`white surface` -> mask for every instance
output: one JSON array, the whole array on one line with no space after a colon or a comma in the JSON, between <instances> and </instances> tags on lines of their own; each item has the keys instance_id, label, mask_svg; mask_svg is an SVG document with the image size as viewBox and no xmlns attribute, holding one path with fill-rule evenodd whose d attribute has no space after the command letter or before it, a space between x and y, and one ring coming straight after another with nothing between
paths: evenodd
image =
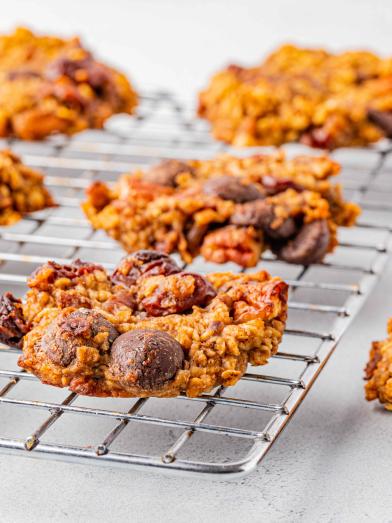
<instances>
[{"instance_id":1,"label":"white surface","mask_svg":"<svg viewBox=\"0 0 392 523\"><path fill-rule=\"evenodd\" d=\"M265 54L283 42L294 42L306 45L323 45L335 50L361 47L373 49L388 54L391 50L392 7L389 0L346 0L310 1L276 0L269 2L258 0L115 0L111 2L100 0L43 0L36 2L29 0L13 0L4 6L2 12L1 29L12 29L16 24L27 25L43 32L55 32L66 35L80 34L91 48L128 72L139 88L154 86L171 88L187 98L194 97L198 88L204 86L210 74L227 63L235 62L253 64L260 60Z\"/></svg>"},{"instance_id":2,"label":"white surface","mask_svg":"<svg viewBox=\"0 0 392 523\"><path fill-rule=\"evenodd\" d=\"M169 479L160 475L42 461L0 455L0 522L34 521L134 521L306 521L336 522L347 521L392 521L390 487L392 479L390 455L391 414L363 400L362 370L371 340L384 336L386 321L392 310L392 268L391 263L384 278L342 342L294 418L256 472L237 483L215 483L183 479ZM171 88L187 97L194 96L196 88L204 84L209 73L227 61L236 60L251 63L283 40L326 45L336 49L351 46L370 47L388 54L391 50L392 5L389 1L269 2L207 1L119 2L78 1L39 3L16 1L2 9L2 28L8 29L18 23L66 34L77 32L87 35L89 45L97 49L101 55L129 71L139 87L156 85Z\"/></svg>"},{"instance_id":3,"label":"white surface","mask_svg":"<svg viewBox=\"0 0 392 523\"><path fill-rule=\"evenodd\" d=\"M391 522L391 506L390 487L392 478L390 456L390 444L392 416L375 405L366 403L363 398L362 370L371 340L384 335L386 318L392 309L392 265L382 281L341 343L293 419L256 472L237 482L223 483L170 478L160 475L52 462L0 455L0 518L2 522L41 521L70 521L74 523L96 521L169 522L310 522Z\"/></svg>"}]
</instances>

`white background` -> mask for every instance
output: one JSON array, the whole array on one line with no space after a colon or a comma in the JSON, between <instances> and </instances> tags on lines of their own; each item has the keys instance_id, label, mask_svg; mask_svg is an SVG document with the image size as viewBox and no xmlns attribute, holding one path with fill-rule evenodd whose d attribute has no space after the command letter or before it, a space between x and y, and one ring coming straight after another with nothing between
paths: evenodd
<instances>
[{"instance_id":1,"label":"white background","mask_svg":"<svg viewBox=\"0 0 392 523\"><path fill-rule=\"evenodd\" d=\"M392 416L364 402L361 378L362 369L371 340L384 336L386 320L392 311L392 269L390 266L382 282L348 333L290 425L257 471L243 480L235 483L212 483L190 480L180 480L136 472L39 461L0 455L0 518L2 522L27 521L129 521L138 522L159 521L206 522L235 521L384 522L391 520L391 448ZM324 45L334 49L365 47L392 55L392 2L387 0L261 1L178 1L97 1L2 1L1 30L7 30L18 24L29 25L36 29L70 35L78 32L100 56L120 66L129 73L139 89L159 86L173 89L186 98L194 98L197 88L204 85L210 73L227 62L254 63L279 43L289 41L312 45Z\"/></svg>"},{"instance_id":2,"label":"white background","mask_svg":"<svg viewBox=\"0 0 392 523\"><path fill-rule=\"evenodd\" d=\"M231 61L254 64L268 52L283 42L293 42L308 45L320 45L336 49L365 47L389 54L392 44L392 6L389 0L296 0L111 0L61 0L39 0L2 0L1 30L10 29L17 24L26 24L40 31L55 32L65 35L80 34L89 46L95 49L100 56L123 68L140 88L154 86L172 88L185 97L194 96L197 89L204 85L209 75L219 67Z\"/></svg>"}]
</instances>

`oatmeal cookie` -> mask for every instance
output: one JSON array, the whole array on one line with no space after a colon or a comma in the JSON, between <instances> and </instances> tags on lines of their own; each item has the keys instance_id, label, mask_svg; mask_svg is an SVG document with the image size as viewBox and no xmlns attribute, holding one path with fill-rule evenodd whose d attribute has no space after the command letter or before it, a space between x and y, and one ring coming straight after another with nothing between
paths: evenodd
<instances>
[{"instance_id":1,"label":"oatmeal cookie","mask_svg":"<svg viewBox=\"0 0 392 523\"><path fill-rule=\"evenodd\" d=\"M181 270L169 256L153 251L138 251L122 260L111 276L102 267L77 260L69 266L49 262L36 270L28 280L29 290L23 303L7 292L0 304L0 340L23 349L18 365L39 377L42 382L71 390L83 395L133 397L189 395L197 396L219 385L232 386L241 378L248 364L263 365L277 351L285 326L287 311L287 283L262 271L252 274L215 273L205 276Z\"/></svg>"},{"instance_id":2,"label":"oatmeal cookie","mask_svg":"<svg viewBox=\"0 0 392 523\"><path fill-rule=\"evenodd\" d=\"M10 225L21 219L24 214L54 206L55 204L49 192L44 185L44 176L39 172L28 167L21 162L20 158L9 150L4 150L0 152L0 226Z\"/></svg>"},{"instance_id":3,"label":"oatmeal cookie","mask_svg":"<svg viewBox=\"0 0 392 523\"><path fill-rule=\"evenodd\" d=\"M116 113L132 113L137 103L137 96L125 76L119 72L95 60L92 54L84 48L78 38L66 40L58 37L37 35L24 28L17 28L13 34L0 36L0 137L12 136L29 140L41 139L53 133L71 134L89 128L101 128L107 118Z\"/></svg>"},{"instance_id":4,"label":"oatmeal cookie","mask_svg":"<svg viewBox=\"0 0 392 523\"><path fill-rule=\"evenodd\" d=\"M288 262L308 265L322 261L326 253L331 252L337 244L336 226L352 226L359 212L359 206L344 200L340 186L328 179L339 172L339 165L325 156L317 157L300 156L287 160L282 152L271 155L258 155L242 158L226 155L210 160L166 161L146 171L122 176L113 189L100 182L93 183L87 191L87 199L83 204L83 210L95 229L104 229L112 237L120 242L129 253L139 249L156 249L166 253L179 252L185 262L189 262L200 253L208 260L219 263L231 261L248 268L257 264L262 253L269 248L280 258Z\"/></svg>"},{"instance_id":5,"label":"oatmeal cookie","mask_svg":"<svg viewBox=\"0 0 392 523\"><path fill-rule=\"evenodd\" d=\"M351 51L338 54L333 54L321 49L307 49L284 45L271 54L260 65L250 68L232 65L214 75L206 89L199 94L198 114L209 121L215 138L237 146L278 145L289 142L301 142L314 147L328 149L351 146L362 146L375 142L384 136L392 138L392 58L383 59L372 53L364 51Z\"/></svg>"},{"instance_id":6,"label":"oatmeal cookie","mask_svg":"<svg viewBox=\"0 0 392 523\"><path fill-rule=\"evenodd\" d=\"M387 410L392 410L392 318L388 321L387 336L386 340L373 342L371 348L368 362L365 369L365 378L367 382L365 386L365 391L366 399L370 401L377 399L383 404Z\"/></svg>"}]
</instances>

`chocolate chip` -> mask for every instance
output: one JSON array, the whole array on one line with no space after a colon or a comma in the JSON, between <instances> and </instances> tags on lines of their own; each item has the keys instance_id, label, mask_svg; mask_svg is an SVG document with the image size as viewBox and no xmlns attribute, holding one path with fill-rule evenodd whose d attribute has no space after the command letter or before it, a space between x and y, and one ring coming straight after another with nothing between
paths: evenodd
<instances>
[{"instance_id":1,"label":"chocolate chip","mask_svg":"<svg viewBox=\"0 0 392 523\"><path fill-rule=\"evenodd\" d=\"M285 218L282 222L278 220L279 225L275 225L277 218L275 214L273 205L265 200L258 200L242 204L237 206L230 220L233 225L254 226L263 229L266 235L274 239L284 239L294 235L297 230L296 222L290 217Z\"/></svg>"},{"instance_id":2,"label":"chocolate chip","mask_svg":"<svg viewBox=\"0 0 392 523\"><path fill-rule=\"evenodd\" d=\"M107 341L110 345L118 337L118 333L114 326L99 313L96 311L82 308L77 310L66 316L61 316L51 323L41 340L41 350L45 352L49 359L54 363L61 366L66 367L74 360L78 347L85 345L94 345L94 337L100 333L108 333Z\"/></svg>"},{"instance_id":3,"label":"chocolate chip","mask_svg":"<svg viewBox=\"0 0 392 523\"><path fill-rule=\"evenodd\" d=\"M274 217L273 206L264 200L255 200L257 201L245 203L241 205L237 205L233 214L230 220L232 224L248 226L252 225L259 228L269 224Z\"/></svg>"},{"instance_id":4,"label":"chocolate chip","mask_svg":"<svg viewBox=\"0 0 392 523\"><path fill-rule=\"evenodd\" d=\"M277 240L290 238L299 230L295 221L292 217L286 217L278 226L274 226L272 222L268 223L264 229L267 236L273 239L277 239Z\"/></svg>"},{"instance_id":5,"label":"chocolate chip","mask_svg":"<svg viewBox=\"0 0 392 523\"><path fill-rule=\"evenodd\" d=\"M0 299L0 341L6 344L20 348L22 343L23 336L29 331L28 326L24 319L21 300L14 297L11 293L7 292Z\"/></svg>"},{"instance_id":6,"label":"chocolate chip","mask_svg":"<svg viewBox=\"0 0 392 523\"><path fill-rule=\"evenodd\" d=\"M111 362L110 369L113 375L132 385L148 390L156 389L165 385L174 378L178 370L182 368L184 357L183 349L176 339L163 331L147 329L137 329L123 334L116 339L111 348Z\"/></svg>"},{"instance_id":7,"label":"chocolate chip","mask_svg":"<svg viewBox=\"0 0 392 523\"><path fill-rule=\"evenodd\" d=\"M326 220L317 220L310 223L303 225L296 237L284 246L274 250L279 258L289 263L308 265L322 261L328 250L330 239L330 231Z\"/></svg>"},{"instance_id":8,"label":"chocolate chip","mask_svg":"<svg viewBox=\"0 0 392 523\"><path fill-rule=\"evenodd\" d=\"M212 178L205 183L203 187L204 193L209 195L216 196L225 200L230 200L239 203L247 202L263 198L262 194L254 184L244 184L237 176L220 176Z\"/></svg>"},{"instance_id":9,"label":"chocolate chip","mask_svg":"<svg viewBox=\"0 0 392 523\"><path fill-rule=\"evenodd\" d=\"M178 160L166 160L153 167L143 175L143 180L147 182L170 187L176 187L176 178L179 174L183 173L187 173L194 174L193 168L186 163Z\"/></svg>"},{"instance_id":10,"label":"chocolate chip","mask_svg":"<svg viewBox=\"0 0 392 523\"><path fill-rule=\"evenodd\" d=\"M124 257L120 262L118 266L113 273L111 278L113 282L128 288L134 285L138 279L142 276L168 275L177 273L181 270L172 258L166 254L151 250L139 250L134 253Z\"/></svg>"},{"instance_id":11,"label":"chocolate chip","mask_svg":"<svg viewBox=\"0 0 392 523\"><path fill-rule=\"evenodd\" d=\"M381 129L384 133L387 138L392 138L392 112L380 111L373 109L369 109L367 114L370 121Z\"/></svg>"},{"instance_id":12,"label":"chocolate chip","mask_svg":"<svg viewBox=\"0 0 392 523\"><path fill-rule=\"evenodd\" d=\"M216 291L208 280L199 274L184 272L169 276L169 277L162 280L161 285L158 284L150 295L142 299L141 304L149 316L163 316L173 314L183 313L191 310L193 306L206 306L216 295ZM184 283L192 277L192 288Z\"/></svg>"}]
</instances>

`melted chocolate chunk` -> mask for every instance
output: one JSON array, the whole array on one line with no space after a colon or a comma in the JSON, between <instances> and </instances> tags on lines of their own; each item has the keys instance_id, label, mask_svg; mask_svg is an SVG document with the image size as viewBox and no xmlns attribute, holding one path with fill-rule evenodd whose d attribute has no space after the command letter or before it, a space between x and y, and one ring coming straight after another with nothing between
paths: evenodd
<instances>
[{"instance_id":1,"label":"melted chocolate chunk","mask_svg":"<svg viewBox=\"0 0 392 523\"><path fill-rule=\"evenodd\" d=\"M221 176L212 178L205 183L203 187L204 193L209 195L216 196L225 200L230 200L238 203L242 203L256 200L264 197L255 185L251 184L243 184L239 178L235 176Z\"/></svg>"},{"instance_id":2,"label":"melted chocolate chunk","mask_svg":"<svg viewBox=\"0 0 392 523\"><path fill-rule=\"evenodd\" d=\"M273 205L272 205L265 200L258 200L253 202L249 202L241 205L238 205L230 220L233 225L252 226L263 229L266 235L274 239L285 239L294 235L297 231L297 227L293 218L288 217L276 226L274 223L277 218L275 214Z\"/></svg>"},{"instance_id":3,"label":"melted chocolate chunk","mask_svg":"<svg viewBox=\"0 0 392 523\"><path fill-rule=\"evenodd\" d=\"M51 323L47 331L41 340L41 348L52 362L63 367L69 366L76 356L77 348L84 345L89 345L94 346L94 342L93 338L100 333L108 333L108 344L112 344L119 334L113 325L100 314L96 311L87 309L78 309L67 316L58 318Z\"/></svg>"},{"instance_id":4,"label":"melted chocolate chunk","mask_svg":"<svg viewBox=\"0 0 392 523\"><path fill-rule=\"evenodd\" d=\"M330 240L330 231L326 220L317 220L310 223L303 225L296 237L280 248L274 250L279 258L289 263L293 263L307 265L314 263L320 262L328 251Z\"/></svg>"},{"instance_id":5,"label":"melted chocolate chunk","mask_svg":"<svg viewBox=\"0 0 392 523\"><path fill-rule=\"evenodd\" d=\"M110 369L114 376L122 378L124 382L148 390L160 388L174 378L178 370L182 368L184 354L181 345L170 335L163 331L147 329L137 329L121 335L114 342L111 349L111 364Z\"/></svg>"}]
</instances>

